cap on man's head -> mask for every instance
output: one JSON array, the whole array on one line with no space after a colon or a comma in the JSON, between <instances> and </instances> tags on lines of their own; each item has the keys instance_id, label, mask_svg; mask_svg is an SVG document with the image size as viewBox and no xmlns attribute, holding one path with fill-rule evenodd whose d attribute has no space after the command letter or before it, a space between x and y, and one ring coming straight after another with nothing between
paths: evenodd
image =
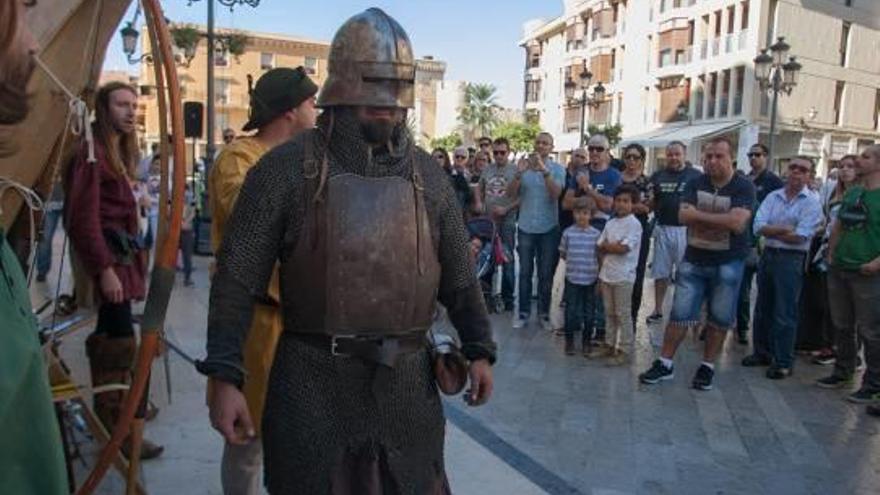
<instances>
[{"instance_id":1,"label":"cap on man's head","mask_svg":"<svg viewBox=\"0 0 880 495\"><path fill-rule=\"evenodd\" d=\"M607 150L610 148L610 144L606 136L602 134L596 134L591 136L587 144L588 147L601 147Z\"/></svg>"},{"instance_id":2,"label":"cap on man's head","mask_svg":"<svg viewBox=\"0 0 880 495\"><path fill-rule=\"evenodd\" d=\"M302 102L316 94L318 90L317 85L309 78L302 66L295 69L287 68L277 68L269 70L259 78L253 88L249 89L250 99L249 119L241 130L248 131L259 128L267 124L283 113L299 106Z\"/></svg>"}]
</instances>

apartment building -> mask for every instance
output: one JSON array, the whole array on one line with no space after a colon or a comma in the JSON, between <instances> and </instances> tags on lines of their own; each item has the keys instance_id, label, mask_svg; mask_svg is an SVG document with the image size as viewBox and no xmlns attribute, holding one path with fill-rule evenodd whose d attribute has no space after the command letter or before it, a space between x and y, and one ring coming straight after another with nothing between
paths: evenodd
<instances>
[{"instance_id":1,"label":"apartment building","mask_svg":"<svg viewBox=\"0 0 880 495\"><path fill-rule=\"evenodd\" d=\"M251 75L255 82L266 71L276 67L292 67L303 66L312 79L321 87L327 77L327 60L330 48L330 42L279 34L272 34L249 31L234 31L247 37L245 52L237 57L218 50L215 54L215 116L214 141L219 144L222 131L229 127L239 132L248 117L249 101L247 75ZM429 140L435 136L438 121L437 96L439 85L445 75L446 63L428 56L416 60L416 106L410 117L416 136L422 141ZM139 124L144 151L149 149L150 144L158 141L159 117L156 99L154 70L150 59L146 56L140 66ZM207 104L207 44L203 39L198 45L195 55L188 64L178 65L182 101L197 101ZM204 156L206 127L201 138L196 143L198 156ZM143 53L149 53L148 33L142 28L141 40ZM188 163L192 162L192 146L187 146ZM218 29L218 35L229 34L230 30ZM203 32L205 26L189 25Z\"/></svg>"},{"instance_id":2,"label":"apartment building","mask_svg":"<svg viewBox=\"0 0 880 495\"><path fill-rule=\"evenodd\" d=\"M770 124L770 98L755 81L754 57L782 35L803 67L791 95L780 95L774 149L778 165L791 155L804 154L817 158L821 171L845 154L858 151L880 139L880 58L875 56L880 46L880 2L873 0L567 0L563 2L563 14L550 20L533 20L524 24L524 37L520 43L526 54L524 109L557 137L557 149L566 150L578 144L581 113L580 103L567 101L564 88L567 81L577 81L586 68L593 74L592 83L602 82L606 93L585 110L587 125L621 124L625 142L636 141L652 149L652 157L662 161L662 148L673 139L690 143L689 158L696 162L700 143L722 133L738 143L738 164L746 166L745 150L756 141L767 143Z\"/></svg>"}]
</instances>

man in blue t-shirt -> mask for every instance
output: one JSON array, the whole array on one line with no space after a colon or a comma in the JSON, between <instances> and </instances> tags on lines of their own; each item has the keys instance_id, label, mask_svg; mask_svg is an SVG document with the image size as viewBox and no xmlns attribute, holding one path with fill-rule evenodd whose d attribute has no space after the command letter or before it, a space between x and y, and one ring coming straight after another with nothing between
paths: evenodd
<instances>
[{"instance_id":1,"label":"man in blue t-shirt","mask_svg":"<svg viewBox=\"0 0 880 495\"><path fill-rule=\"evenodd\" d=\"M567 178L563 203L563 209L570 211L577 197L588 196L596 202L597 210L591 221L591 225L601 231L609 218L612 210L614 193L622 181L622 175L618 170L610 166L610 144L606 136L599 134L594 134L589 140L586 150L578 149L574 153L588 152L588 166L584 169L573 171Z\"/></svg>"},{"instance_id":2,"label":"man in blue t-shirt","mask_svg":"<svg viewBox=\"0 0 880 495\"><path fill-rule=\"evenodd\" d=\"M714 363L722 348L727 331L734 326L738 294L745 260L749 252L749 236L747 231L755 201L755 190L751 182L735 172L733 165L733 146L727 138L717 137L710 141L704 151L705 174L689 182L686 186L679 212L679 221L687 227L687 248L676 278L673 304L660 355L650 369L638 376L643 384L653 384L673 378L673 358L678 347L686 336L689 328L700 324L702 306L706 302L707 314L705 345L703 360L692 382L693 389L711 390L714 374Z\"/></svg>"},{"instance_id":3,"label":"man in blue t-shirt","mask_svg":"<svg viewBox=\"0 0 880 495\"><path fill-rule=\"evenodd\" d=\"M535 139L535 153L517 163L517 171L508 187L509 195L513 201L519 200L519 218L517 248L520 263L518 312L513 321L513 328L522 328L530 317L533 272L537 264L538 278L538 315L544 328L550 330L552 326L549 319L549 314L553 276L558 257L559 231L557 202L563 188L565 177L565 169L549 157L554 147L553 136L543 131Z\"/></svg>"}]
</instances>

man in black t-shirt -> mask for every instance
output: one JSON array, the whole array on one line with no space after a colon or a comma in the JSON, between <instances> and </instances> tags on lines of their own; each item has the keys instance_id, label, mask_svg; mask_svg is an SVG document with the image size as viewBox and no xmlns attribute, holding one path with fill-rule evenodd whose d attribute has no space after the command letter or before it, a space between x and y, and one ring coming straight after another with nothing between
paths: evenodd
<instances>
[{"instance_id":1,"label":"man in black t-shirt","mask_svg":"<svg viewBox=\"0 0 880 495\"><path fill-rule=\"evenodd\" d=\"M751 250L746 262L740 290L737 313L737 339L740 344L748 344L748 331L750 326L751 312L751 292L752 282L757 271L758 258L757 249L757 241L758 237L750 232L751 238ZM756 199L755 211L769 193L784 187L784 182L777 175L767 168L766 162L768 154L768 148L762 144L757 143L750 148L748 154L751 170L747 177L755 185Z\"/></svg>"},{"instance_id":2,"label":"man in black t-shirt","mask_svg":"<svg viewBox=\"0 0 880 495\"><path fill-rule=\"evenodd\" d=\"M697 169L686 165L685 158L686 147L682 142L674 141L666 147L666 168L658 171L650 177L651 195L651 207L655 213L656 225L654 231L654 245L651 276L654 280L655 296L655 309L646 321L650 324L662 322L662 310L669 282L683 258L686 245L686 228L680 223L678 218L680 202L687 183L702 175Z\"/></svg>"},{"instance_id":3,"label":"man in black t-shirt","mask_svg":"<svg viewBox=\"0 0 880 495\"><path fill-rule=\"evenodd\" d=\"M678 347L684 339L689 328L700 324L701 308L705 302L708 310L703 360L692 382L693 389L711 390L714 373L714 362L722 348L726 331L734 326L737 301L744 263L749 251L749 237L747 232L755 201L754 187L749 180L735 173L733 166L733 147L728 139L720 137L710 141L704 152L705 174L687 184L679 212L679 221L687 227L687 247L684 259L677 272L673 305L660 356L647 371L638 376L642 383L653 384L673 378L673 358Z\"/></svg>"}]
</instances>

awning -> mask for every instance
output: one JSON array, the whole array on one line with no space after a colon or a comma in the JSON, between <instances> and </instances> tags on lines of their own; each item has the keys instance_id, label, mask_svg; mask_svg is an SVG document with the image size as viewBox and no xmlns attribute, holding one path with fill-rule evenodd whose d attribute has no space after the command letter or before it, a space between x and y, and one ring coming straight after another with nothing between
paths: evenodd
<instances>
[{"instance_id":1,"label":"awning","mask_svg":"<svg viewBox=\"0 0 880 495\"><path fill-rule=\"evenodd\" d=\"M727 121L704 124L679 126L670 126L657 129L644 134L623 138L621 144L637 143L647 147L662 147L667 145L673 141L680 141L688 145L695 141L704 140L736 129L745 125L746 121Z\"/></svg>"}]
</instances>

